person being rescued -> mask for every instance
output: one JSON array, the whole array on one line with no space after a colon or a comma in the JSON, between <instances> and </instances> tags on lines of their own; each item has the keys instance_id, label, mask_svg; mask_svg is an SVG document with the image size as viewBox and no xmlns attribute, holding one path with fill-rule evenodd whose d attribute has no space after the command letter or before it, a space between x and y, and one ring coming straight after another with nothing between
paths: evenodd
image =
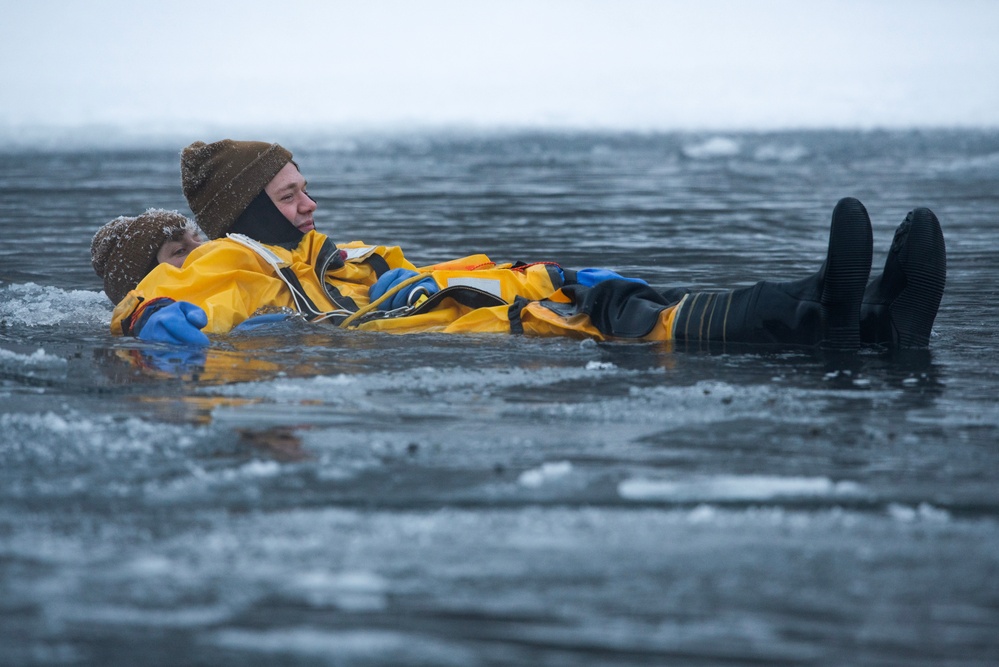
<instances>
[{"instance_id":1,"label":"person being rescued","mask_svg":"<svg viewBox=\"0 0 999 667\"><path fill-rule=\"evenodd\" d=\"M597 268L570 270L551 262L498 264L481 254L424 267L413 265L396 246L369 245L359 241L338 245L314 228L316 205L291 153L276 143L224 140L209 144L194 142L181 155L182 189L200 227L212 241L192 249L181 267L164 262L153 267L123 296L106 292L116 304L111 325L113 333L172 343L208 345L208 336L279 317L274 311L295 312L307 319L345 328L384 332L504 333L590 337L595 339L818 346L852 350L866 343L906 347L926 347L947 279L945 245L938 220L930 209L915 208L898 227L882 273L870 280L873 237L869 214L858 200L844 197L833 210L826 260L815 274L793 282L765 281L729 292L656 291L644 281Z\"/></svg>"},{"instance_id":2,"label":"person being rescued","mask_svg":"<svg viewBox=\"0 0 999 667\"><path fill-rule=\"evenodd\" d=\"M96 274L102 279L105 293L112 302L118 304L148 274L160 263L166 263L180 269L190 252L202 244L201 233L194 222L178 212L152 208L137 217L120 216L103 225L94 235L91 245L91 261Z\"/></svg>"}]
</instances>

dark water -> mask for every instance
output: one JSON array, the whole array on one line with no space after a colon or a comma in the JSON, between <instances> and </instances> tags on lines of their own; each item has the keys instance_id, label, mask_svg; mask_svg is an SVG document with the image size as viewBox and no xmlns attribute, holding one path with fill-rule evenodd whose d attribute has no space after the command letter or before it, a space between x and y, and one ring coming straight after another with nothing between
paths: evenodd
<instances>
[{"instance_id":1,"label":"dark water","mask_svg":"<svg viewBox=\"0 0 999 667\"><path fill-rule=\"evenodd\" d=\"M822 262L832 207L845 194L864 200L875 223L875 266L880 266L896 225L914 205L931 206L942 220L948 248L948 284L929 350L838 355L800 350L741 350L710 354L653 345L492 336L387 336L294 325L216 340L206 359L179 359L167 349L110 336L110 309L89 264L89 240L99 224L152 206L188 211L179 192L178 146L65 151L10 148L0 155L0 644L2 664L589 665L991 665L999 662L999 407L996 396L999 132L756 133L730 136L558 134L287 139L320 205L318 225L335 239L398 243L417 264L483 251L497 260L555 259L568 266L608 266L664 286L730 287L809 274Z\"/></svg>"}]
</instances>

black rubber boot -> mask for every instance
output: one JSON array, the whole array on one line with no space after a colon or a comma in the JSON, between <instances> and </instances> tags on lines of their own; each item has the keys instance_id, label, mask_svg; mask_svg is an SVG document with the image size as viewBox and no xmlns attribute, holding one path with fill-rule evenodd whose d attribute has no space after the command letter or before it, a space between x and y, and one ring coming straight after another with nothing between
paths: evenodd
<instances>
[{"instance_id":1,"label":"black rubber boot","mask_svg":"<svg viewBox=\"0 0 999 667\"><path fill-rule=\"evenodd\" d=\"M802 280L791 282L761 282L751 287L723 293L690 293L681 304L675 320L674 335L676 341L821 346L834 349L855 349L860 346L860 320L861 302L871 269L873 237L869 215L862 203L852 198L843 198L833 210L827 258L817 273Z\"/></svg>"},{"instance_id":2,"label":"black rubber boot","mask_svg":"<svg viewBox=\"0 0 999 667\"><path fill-rule=\"evenodd\" d=\"M926 208L917 208L910 212L897 229L882 273L871 281L864 294L861 312L861 339L863 343L886 344L901 347L927 347L931 331L942 297L946 280L946 255L945 244L939 221L933 212Z\"/></svg>"}]
</instances>

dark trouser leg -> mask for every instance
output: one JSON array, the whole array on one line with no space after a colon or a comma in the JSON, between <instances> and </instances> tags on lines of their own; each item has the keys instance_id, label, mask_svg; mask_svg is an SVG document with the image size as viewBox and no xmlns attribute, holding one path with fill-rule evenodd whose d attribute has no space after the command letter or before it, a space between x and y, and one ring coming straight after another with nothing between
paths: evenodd
<instances>
[{"instance_id":1,"label":"dark trouser leg","mask_svg":"<svg viewBox=\"0 0 999 667\"><path fill-rule=\"evenodd\" d=\"M861 338L863 343L879 343L907 347L924 347L928 345L932 327L943 293L946 280L946 253L944 240L940 224L933 212L925 208L917 208L910 212L897 229L883 271L871 281L864 294L861 313Z\"/></svg>"},{"instance_id":2,"label":"dark trouser leg","mask_svg":"<svg viewBox=\"0 0 999 667\"><path fill-rule=\"evenodd\" d=\"M724 293L690 293L683 301L676 316L674 334L676 341L699 341L780 345L819 345L836 349L854 349L860 346L860 319L861 303L870 272L873 240L870 219L864 206L855 198L843 198L833 210L827 258L818 272L802 280L791 282L761 282L751 287Z\"/></svg>"}]
</instances>

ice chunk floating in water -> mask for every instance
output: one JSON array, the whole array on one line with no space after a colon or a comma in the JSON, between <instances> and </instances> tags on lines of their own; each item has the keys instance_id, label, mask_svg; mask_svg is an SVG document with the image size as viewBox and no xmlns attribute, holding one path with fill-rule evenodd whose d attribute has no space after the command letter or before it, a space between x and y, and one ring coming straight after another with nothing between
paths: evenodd
<instances>
[{"instance_id":1,"label":"ice chunk floating in water","mask_svg":"<svg viewBox=\"0 0 999 667\"><path fill-rule=\"evenodd\" d=\"M112 305L103 293L81 290L69 290L42 286L32 283L10 285L0 288L0 322L12 326L47 326L65 323L82 324L107 325L111 320Z\"/></svg>"},{"instance_id":2,"label":"ice chunk floating in water","mask_svg":"<svg viewBox=\"0 0 999 667\"><path fill-rule=\"evenodd\" d=\"M693 144L684 146L682 151L685 156L692 159L704 159L735 156L739 154L741 147L739 142L733 139L725 137L713 137L701 143Z\"/></svg>"},{"instance_id":3,"label":"ice chunk floating in water","mask_svg":"<svg viewBox=\"0 0 999 667\"><path fill-rule=\"evenodd\" d=\"M744 476L723 475L712 477L687 479L676 481L636 478L623 481L618 488L621 497L630 500L662 500L682 502L749 501L763 501L781 498L821 498L856 495L862 490L858 484L848 481L834 482L826 478L816 477L783 477L752 475Z\"/></svg>"}]
</instances>

